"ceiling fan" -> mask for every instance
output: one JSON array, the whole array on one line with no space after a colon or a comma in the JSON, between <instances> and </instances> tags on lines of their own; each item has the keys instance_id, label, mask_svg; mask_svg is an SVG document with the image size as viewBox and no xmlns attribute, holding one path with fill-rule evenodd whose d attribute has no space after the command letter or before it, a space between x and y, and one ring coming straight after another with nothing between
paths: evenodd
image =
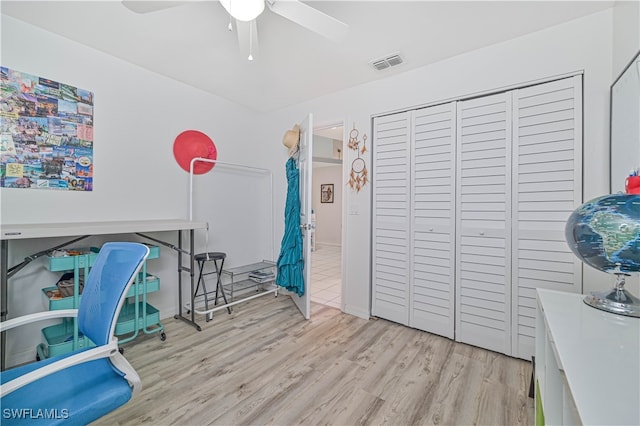
<instances>
[{"instance_id":1,"label":"ceiling fan","mask_svg":"<svg viewBox=\"0 0 640 426\"><path fill-rule=\"evenodd\" d=\"M258 44L256 18L263 13L265 6L272 12L285 18L324 37L336 42L343 40L349 29L348 25L298 0L218 0L230 16L229 31L233 28L231 20L235 20L235 26L241 50L249 53L248 60L252 61L258 50ZM121 4L136 13L148 13L182 5L189 2L179 1L155 1L123 0Z\"/></svg>"}]
</instances>

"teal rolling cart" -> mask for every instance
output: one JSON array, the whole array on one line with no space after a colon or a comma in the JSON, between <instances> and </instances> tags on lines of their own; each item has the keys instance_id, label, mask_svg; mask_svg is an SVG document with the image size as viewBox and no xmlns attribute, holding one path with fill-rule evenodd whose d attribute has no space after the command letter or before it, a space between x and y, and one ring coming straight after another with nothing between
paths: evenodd
<instances>
[{"instance_id":1,"label":"teal rolling cart","mask_svg":"<svg viewBox=\"0 0 640 426\"><path fill-rule=\"evenodd\" d=\"M146 272L146 261L129 292L120 314L116 327L115 334L119 336L119 342L124 343L134 340L141 331L146 334L159 333L162 341L166 340L163 326L160 321L160 315L158 310L147 302L147 294L160 290L160 282L158 278ZM81 278L87 275L97 256L99 249L93 247L83 249L69 250L78 254L63 256L49 256L48 269L55 272L73 272L73 296L64 297L56 286L43 288L42 292L48 304L49 310L70 309L77 308L82 296L79 293ZM79 334L75 318L63 319L61 323L46 327L42 329L42 343L38 344L36 351L38 360L63 354L86 347L96 346L87 337ZM154 259L159 257L159 246L149 246L150 252L148 259Z\"/></svg>"}]
</instances>

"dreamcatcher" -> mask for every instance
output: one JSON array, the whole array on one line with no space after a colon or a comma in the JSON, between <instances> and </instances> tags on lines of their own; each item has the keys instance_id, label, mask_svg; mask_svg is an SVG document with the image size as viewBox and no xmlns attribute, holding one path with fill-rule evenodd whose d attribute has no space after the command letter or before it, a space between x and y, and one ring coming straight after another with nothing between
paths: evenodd
<instances>
[{"instance_id":1,"label":"dreamcatcher","mask_svg":"<svg viewBox=\"0 0 640 426\"><path fill-rule=\"evenodd\" d=\"M349 186L359 192L369 180L365 160L361 156L367 151L366 144L367 136L363 134L362 147L360 147L360 141L358 140L359 132L355 127L350 132L348 146L351 149L357 152L357 158L354 159L352 163L350 175Z\"/></svg>"}]
</instances>

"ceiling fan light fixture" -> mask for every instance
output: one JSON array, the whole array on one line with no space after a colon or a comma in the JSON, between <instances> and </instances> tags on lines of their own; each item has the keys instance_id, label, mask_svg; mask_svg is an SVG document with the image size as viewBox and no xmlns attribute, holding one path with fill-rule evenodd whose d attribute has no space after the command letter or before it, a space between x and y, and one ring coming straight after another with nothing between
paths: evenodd
<instances>
[{"instance_id":1,"label":"ceiling fan light fixture","mask_svg":"<svg viewBox=\"0 0 640 426\"><path fill-rule=\"evenodd\" d=\"M231 16L237 20L245 22L251 21L255 19L264 11L265 5L264 0L220 0L220 2L225 9Z\"/></svg>"}]
</instances>

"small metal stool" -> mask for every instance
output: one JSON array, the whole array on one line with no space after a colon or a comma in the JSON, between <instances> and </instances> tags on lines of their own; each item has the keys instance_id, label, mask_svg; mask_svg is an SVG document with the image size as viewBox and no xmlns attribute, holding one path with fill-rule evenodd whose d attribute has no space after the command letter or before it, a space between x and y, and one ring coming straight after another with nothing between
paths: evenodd
<instances>
[{"instance_id":1,"label":"small metal stool","mask_svg":"<svg viewBox=\"0 0 640 426\"><path fill-rule=\"evenodd\" d=\"M209 252L207 253L200 253L195 255L194 258L198 264L199 270L199 275L194 296L198 296L198 290L201 283L202 283L203 291L202 296L204 296L205 304L205 310L209 310L209 299L204 276L216 273L217 278L214 303L216 306L219 296L219 292L221 293L226 305L228 303L221 280L224 262L226 257L226 253L220 252ZM206 262L212 261L215 268L215 272L204 272ZM213 317L213 313L207 314L206 321L210 321ZM227 306L228 313L231 314L231 308Z\"/></svg>"}]
</instances>

